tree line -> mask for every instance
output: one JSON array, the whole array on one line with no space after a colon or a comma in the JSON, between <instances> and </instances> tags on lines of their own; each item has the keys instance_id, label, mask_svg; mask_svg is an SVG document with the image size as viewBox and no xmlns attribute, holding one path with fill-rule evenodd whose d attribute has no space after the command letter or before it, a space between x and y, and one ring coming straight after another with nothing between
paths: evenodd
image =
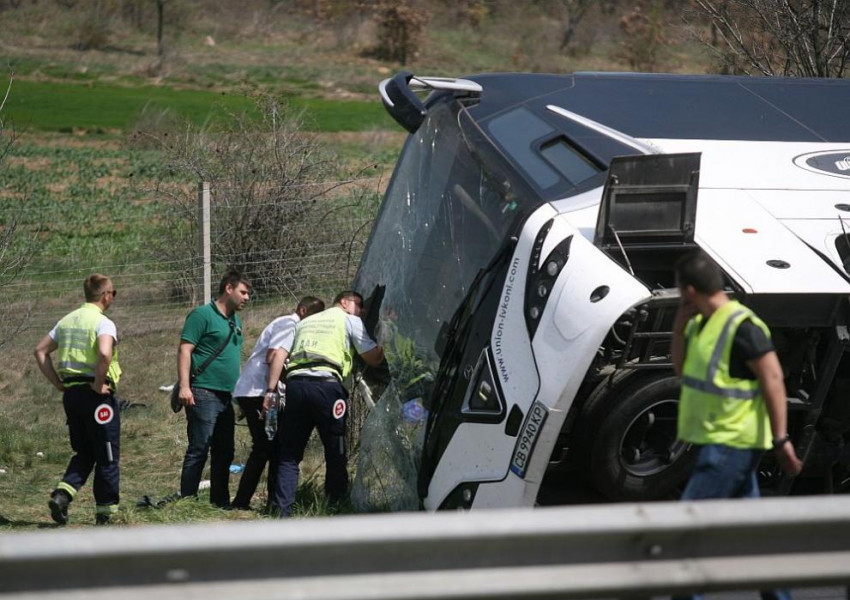
<instances>
[{"instance_id":1,"label":"tree line","mask_svg":"<svg viewBox=\"0 0 850 600\"><path fill-rule=\"evenodd\" d=\"M0 0L0 11L14 11L26 6L52 6L62 11L75 28L73 46L80 51L109 48L116 27L129 27L149 34L155 43L157 57L164 61L174 39L201 15L223 24L274 15L285 18L312 20L318 27L338 28L354 20L372 20L374 40L367 53L375 58L404 65L414 63L425 32L433 21L474 28L489 20L514 19L523 13L544 14L560 23L559 52L567 54L578 51L577 34L591 26L589 15L616 20L620 31L623 56L634 70L656 70L658 51L665 45L671 23L677 21L710 49L721 72L733 74L843 77L847 67L850 28L850 1L841 0L529 0L518 7L513 0L241 0L238 4L227 0Z\"/></svg>"}]
</instances>

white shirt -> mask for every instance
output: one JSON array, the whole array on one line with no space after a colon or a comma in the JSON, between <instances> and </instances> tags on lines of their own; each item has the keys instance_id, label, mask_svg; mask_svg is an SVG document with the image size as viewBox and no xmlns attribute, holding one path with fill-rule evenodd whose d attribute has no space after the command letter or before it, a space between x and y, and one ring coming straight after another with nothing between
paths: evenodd
<instances>
[{"instance_id":1,"label":"white shirt","mask_svg":"<svg viewBox=\"0 0 850 600\"><path fill-rule=\"evenodd\" d=\"M366 331L362 320L360 317L348 314L346 321L346 328L348 336L349 344L353 344L358 354L361 355L375 348L377 344L369 335Z\"/></svg>"},{"instance_id":2,"label":"white shirt","mask_svg":"<svg viewBox=\"0 0 850 600\"><path fill-rule=\"evenodd\" d=\"M265 393L269 371L269 365L266 361L267 352L272 349L283 349L287 351L291 350L295 332L295 328L300 319L297 313L274 319L262 332L250 356L245 365L233 391L233 397L262 397Z\"/></svg>"}]
</instances>

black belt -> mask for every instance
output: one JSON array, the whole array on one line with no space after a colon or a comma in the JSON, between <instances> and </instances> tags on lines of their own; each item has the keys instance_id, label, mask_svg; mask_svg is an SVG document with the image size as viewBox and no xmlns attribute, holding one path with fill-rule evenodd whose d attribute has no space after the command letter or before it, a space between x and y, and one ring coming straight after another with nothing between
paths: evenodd
<instances>
[{"instance_id":1,"label":"black belt","mask_svg":"<svg viewBox=\"0 0 850 600\"><path fill-rule=\"evenodd\" d=\"M315 369L319 367L331 368L330 374L335 376L336 379L341 382L343 378L341 370L339 366L328 361L317 360L309 362L298 364L296 372ZM302 376L296 375L291 377L287 376L287 380L295 379L297 377L308 379L321 379L318 377Z\"/></svg>"},{"instance_id":2,"label":"black belt","mask_svg":"<svg viewBox=\"0 0 850 600\"><path fill-rule=\"evenodd\" d=\"M90 376L79 375L77 376L70 376L62 378L62 384L77 383L91 383L95 381L95 376ZM105 381L109 386L114 388L114 382L108 377L106 377Z\"/></svg>"},{"instance_id":3,"label":"black belt","mask_svg":"<svg viewBox=\"0 0 850 600\"><path fill-rule=\"evenodd\" d=\"M321 382L333 383L337 384L341 383L335 376L329 377L314 376L302 375L294 375L286 378L286 382L299 381L305 381L316 382L323 383ZM335 375L332 372L331 375Z\"/></svg>"}]
</instances>

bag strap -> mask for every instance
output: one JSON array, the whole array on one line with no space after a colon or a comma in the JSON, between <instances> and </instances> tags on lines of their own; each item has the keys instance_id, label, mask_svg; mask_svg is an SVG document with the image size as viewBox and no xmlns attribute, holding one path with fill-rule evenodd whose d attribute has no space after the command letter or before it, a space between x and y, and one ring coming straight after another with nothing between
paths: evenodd
<instances>
[{"instance_id":1,"label":"bag strap","mask_svg":"<svg viewBox=\"0 0 850 600\"><path fill-rule=\"evenodd\" d=\"M220 355L231 339L235 330L234 314L228 321L230 328L229 333L223 344L218 347L200 366L195 372L190 374L190 382L195 379Z\"/></svg>"}]
</instances>

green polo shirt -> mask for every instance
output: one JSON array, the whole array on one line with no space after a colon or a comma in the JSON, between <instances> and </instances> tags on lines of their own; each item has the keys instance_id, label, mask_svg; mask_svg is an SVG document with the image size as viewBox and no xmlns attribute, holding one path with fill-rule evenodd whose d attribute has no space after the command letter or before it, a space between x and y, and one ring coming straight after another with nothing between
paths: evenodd
<instances>
[{"instance_id":1,"label":"green polo shirt","mask_svg":"<svg viewBox=\"0 0 850 600\"><path fill-rule=\"evenodd\" d=\"M194 345L191 368L193 372L223 344L230 332L230 326L228 318L222 315L214 301L194 309L187 317L181 335L181 340ZM242 323L238 315L234 315L235 329L227 345L217 358L192 382L192 386L217 391L232 392L239 376L240 371L242 338Z\"/></svg>"}]
</instances>

